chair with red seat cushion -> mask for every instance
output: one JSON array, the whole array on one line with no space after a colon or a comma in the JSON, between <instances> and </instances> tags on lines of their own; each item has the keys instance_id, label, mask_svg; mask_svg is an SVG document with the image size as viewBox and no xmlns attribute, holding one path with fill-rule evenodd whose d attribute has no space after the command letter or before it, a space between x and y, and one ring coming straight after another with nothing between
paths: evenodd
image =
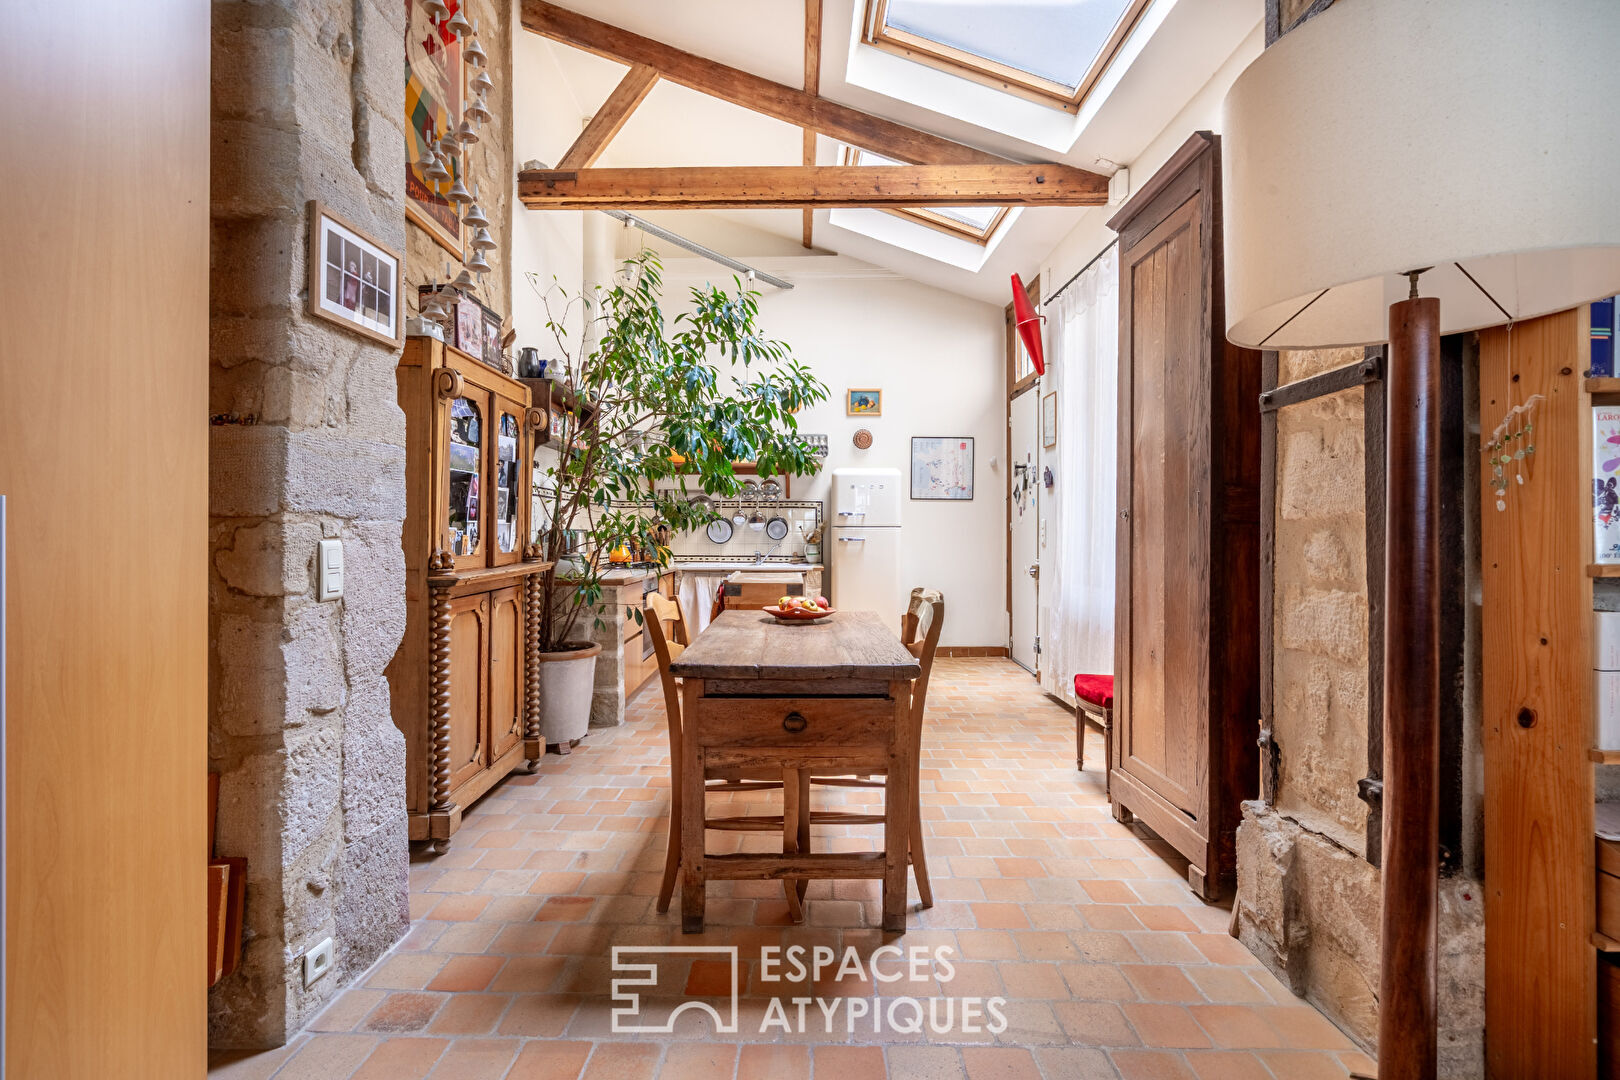
<instances>
[{"instance_id":1,"label":"chair with red seat cushion","mask_svg":"<svg viewBox=\"0 0 1620 1080\"><path fill-rule=\"evenodd\" d=\"M1114 700L1114 677L1109 675L1077 674L1074 678L1074 689L1078 707L1076 711L1077 769L1084 769L1084 721L1089 717L1097 723L1103 731L1105 746L1105 784L1111 772L1112 744L1111 740L1112 712Z\"/></svg>"}]
</instances>

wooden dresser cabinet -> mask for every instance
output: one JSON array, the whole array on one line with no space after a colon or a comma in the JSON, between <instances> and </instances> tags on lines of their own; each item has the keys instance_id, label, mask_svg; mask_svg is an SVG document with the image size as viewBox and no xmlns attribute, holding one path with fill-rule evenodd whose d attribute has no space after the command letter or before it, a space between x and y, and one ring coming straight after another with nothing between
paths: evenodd
<instances>
[{"instance_id":1,"label":"wooden dresser cabinet","mask_svg":"<svg viewBox=\"0 0 1620 1080\"><path fill-rule=\"evenodd\" d=\"M530 407L530 389L461 351L430 338L409 338L397 370L398 401L406 417L406 516L403 539L406 571L407 622L404 639L388 670L394 720L406 738L409 837L429 841L442 853L460 824L462 810L523 762L532 769L544 752L538 728L538 686L529 683L539 626L530 621L541 574L549 567L529 543L529 488L533 447L547 429L547 417Z\"/></svg>"},{"instance_id":2,"label":"wooden dresser cabinet","mask_svg":"<svg viewBox=\"0 0 1620 1080\"><path fill-rule=\"evenodd\" d=\"M1241 802L1258 792L1259 590L1260 354L1225 343L1221 244L1219 138L1197 132L1108 224L1120 234L1119 428L1114 746L1109 791L1118 819L1138 817L1189 860L1189 882L1203 896L1212 900L1235 871L1234 843Z\"/></svg>"}]
</instances>

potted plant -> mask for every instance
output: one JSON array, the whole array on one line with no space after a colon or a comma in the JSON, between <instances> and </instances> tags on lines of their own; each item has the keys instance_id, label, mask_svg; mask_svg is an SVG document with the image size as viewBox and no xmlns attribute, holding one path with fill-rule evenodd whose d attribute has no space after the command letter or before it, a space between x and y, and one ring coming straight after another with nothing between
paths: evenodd
<instances>
[{"instance_id":1,"label":"potted plant","mask_svg":"<svg viewBox=\"0 0 1620 1080\"><path fill-rule=\"evenodd\" d=\"M565 384L570 413L552 439L557 459L542 470L539 554L555 564L542 577L540 592L540 676L543 732L547 743L572 741L586 734L599 645L589 641L590 629L606 629L617 616L604 601L603 575L612 568L612 553L634 549L654 553L660 568L669 564L668 534L703 528L718 515L696 493L732 499L741 491L734 463L754 462L760 475L807 475L817 464L811 447L796 434L796 410L827 398L827 387L758 326L758 296L736 279L733 291L710 285L691 288L689 307L668 319L661 305L662 267L654 251L644 250L624 263L612 283L572 297L555 284L543 291L532 273L528 278L546 304L547 322L561 356L552 365ZM575 304L584 308L582 342L572 344L564 324Z\"/></svg>"}]
</instances>

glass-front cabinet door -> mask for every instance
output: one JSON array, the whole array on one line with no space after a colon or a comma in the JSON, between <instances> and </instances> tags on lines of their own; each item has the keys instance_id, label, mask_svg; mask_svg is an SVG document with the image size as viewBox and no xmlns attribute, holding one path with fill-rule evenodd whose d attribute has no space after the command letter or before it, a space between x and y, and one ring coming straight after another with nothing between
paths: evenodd
<instances>
[{"instance_id":1,"label":"glass-front cabinet door","mask_svg":"<svg viewBox=\"0 0 1620 1080\"><path fill-rule=\"evenodd\" d=\"M495 424L493 445L491 449L492 471L492 528L494 545L490 561L492 565L510 564L519 560L524 543L520 511L527 491L522 414L521 406L504 398L496 397L494 408Z\"/></svg>"},{"instance_id":2,"label":"glass-front cabinet door","mask_svg":"<svg viewBox=\"0 0 1620 1080\"><path fill-rule=\"evenodd\" d=\"M489 413L487 395L473 393L470 386L466 395L451 398L446 411L448 426L446 441L447 497L444 541L458 569L476 568L485 565L487 505L485 477L488 436L486 425Z\"/></svg>"}]
</instances>

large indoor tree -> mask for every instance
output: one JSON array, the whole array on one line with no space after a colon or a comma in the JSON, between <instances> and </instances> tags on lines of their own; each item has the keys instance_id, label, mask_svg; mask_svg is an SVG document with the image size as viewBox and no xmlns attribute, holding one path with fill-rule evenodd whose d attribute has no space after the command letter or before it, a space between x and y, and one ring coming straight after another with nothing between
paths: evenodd
<instances>
[{"instance_id":1,"label":"large indoor tree","mask_svg":"<svg viewBox=\"0 0 1620 1080\"><path fill-rule=\"evenodd\" d=\"M604 627L603 576L614 567L609 554L626 548L655 552L660 566L669 562L668 534L702 528L718 515L697 494L734 499L742 489L734 465L752 461L761 476L805 475L819 466L812 447L797 434L796 411L827 398L827 387L780 342L765 335L758 326L759 294L734 277L731 290L711 284L691 288L688 308L668 318L661 302L662 268L656 253L646 248L623 263L612 283L570 296L555 283L544 289L529 275L546 304L547 324L561 355L554 363L580 404L552 437L558 460L544 470L538 540L541 556L557 564L543 577L540 648L548 653L585 646L583 619ZM577 305L584 308L583 330L576 342L564 327Z\"/></svg>"}]
</instances>

